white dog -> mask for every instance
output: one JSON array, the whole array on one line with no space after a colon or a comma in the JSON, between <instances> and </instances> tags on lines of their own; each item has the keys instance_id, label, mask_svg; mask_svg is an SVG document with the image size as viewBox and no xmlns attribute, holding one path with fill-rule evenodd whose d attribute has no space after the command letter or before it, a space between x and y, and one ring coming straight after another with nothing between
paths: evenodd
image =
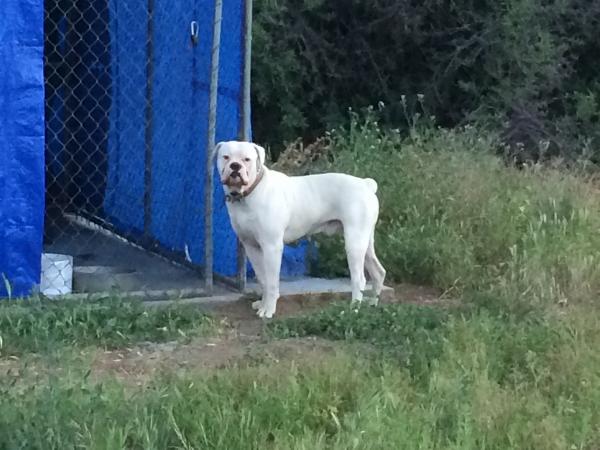
<instances>
[{"instance_id":1,"label":"white dog","mask_svg":"<svg viewBox=\"0 0 600 450\"><path fill-rule=\"evenodd\" d=\"M258 316L269 318L273 316L279 296L279 277L284 243L293 242L305 236L320 232L331 234L343 230L348 263L351 277L352 299L361 302L366 284L365 267L370 277L374 292L378 296L382 290L386 272L376 256L374 246L374 228L378 219L379 203L376 195L377 183L371 179L363 179L344 174L334 173L292 177L265 167L265 149L257 145L245 142L230 141L218 143L215 149L218 171L225 191L228 211L233 228L244 247L262 289L262 300L253 303L253 308L258 310Z\"/></svg>"}]
</instances>

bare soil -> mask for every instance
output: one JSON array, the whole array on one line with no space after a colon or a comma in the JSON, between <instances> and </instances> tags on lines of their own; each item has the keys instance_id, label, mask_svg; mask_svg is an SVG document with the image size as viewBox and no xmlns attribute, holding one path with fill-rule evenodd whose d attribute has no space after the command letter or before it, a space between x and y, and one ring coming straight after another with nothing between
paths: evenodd
<instances>
[{"instance_id":1,"label":"bare soil","mask_svg":"<svg viewBox=\"0 0 600 450\"><path fill-rule=\"evenodd\" d=\"M316 361L334 353L347 344L333 342L313 337L282 340L270 340L264 333L265 322L256 316L250 305L252 300L250 298L216 307L211 312L223 322L222 331L219 336L193 339L189 342L143 343L130 348L103 351L99 349L93 358L92 369L94 376L109 376L141 384L155 373L187 371L210 371L233 366L246 366L268 361L278 362L283 361ZM381 298L381 304L392 303L438 304L446 301L440 300L440 292L432 288L404 284L394 286L394 293ZM281 317L301 315L321 309L334 299L296 296L279 299L276 316Z\"/></svg>"}]
</instances>

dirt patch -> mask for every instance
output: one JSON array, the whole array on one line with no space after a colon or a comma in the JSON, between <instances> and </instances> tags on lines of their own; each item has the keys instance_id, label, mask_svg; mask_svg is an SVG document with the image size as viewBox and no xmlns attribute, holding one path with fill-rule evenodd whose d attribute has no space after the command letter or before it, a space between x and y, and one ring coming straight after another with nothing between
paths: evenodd
<instances>
[{"instance_id":1,"label":"dirt patch","mask_svg":"<svg viewBox=\"0 0 600 450\"><path fill-rule=\"evenodd\" d=\"M110 375L126 380L142 383L156 373L166 371L209 371L235 366L240 367L268 361L316 361L331 354L347 344L311 337L283 340L270 340L265 333L266 322L258 318L250 303L257 298L248 297L235 302L214 307L211 312L224 321L224 331L220 336L208 338L198 338L186 343L144 343L131 348L110 351L98 352L92 364L93 371L97 376ZM346 296L332 298L329 294L322 296L290 296L278 300L277 317L296 316L322 309L333 301L342 299ZM439 290L406 284L394 285L394 295L385 295L381 300L381 304L400 303L431 304L443 303Z\"/></svg>"},{"instance_id":2,"label":"dirt patch","mask_svg":"<svg viewBox=\"0 0 600 450\"><path fill-rule=\"evenodd\" d=\"M23 359L15 357L0 357L0 377L20 380L27 373L23 381L32 380L46 373L60 374L63 366L71 364L91 366L91 376L98 380L108 377L139 385L144 384L159 373L209 372L228 367L242 367L266 362L307 364L319 362L337 352L350 350L369 351L368 347L312 337L281 340L270 339L265 331L267 322L258 318L250 303L256 299L249 297L236 302L217 306L210 311L222 321L221 332L216 336L163 343L147 342L116 350L105 350L97 348L80 349L68 357L74 360L70 363L65 360L52 361L43 355L26 355ZM347 294L334 298L327 296L292 296L283 298L278 302L277 317L302 315L322 309L335 300L347 301ZM384 295L381 304L399 303L432 304L446 305L453 302L440 299L440 292L434 289L404 284L394 286L394 295Z\"/></svg>"},{"instance_id":3,"label":"dirt patch","mask_svg":"<svg viewBox=\"0 0 600 450\"><path fill-rule=\"evenodd\" d=\"M385 297L382 299L382 303L403 303L426 304L441 304L447 301L442 298L443 292L437 288L414 285L405 283L403 284L397 284L393 286L394 292L392 296Z\"/></svg>"},{"instance_id":4,"label":"dirt patch","mask_svg":"<svg viewBox=\"0 0 600 450\"><path fill-rule=\"evenodd\" d=\"M238 301L217 306L212 309L213 313L220 317L226 318L228 322L242 334L253 335L260 334L264 326L264 321L258 318L251 307L251 303L258 298L250 296ZM276 316L282 317L302 315L322 309L334 301L342 301L350 299L348 294L341 294L333 296L329 294L307 296L299 295L282 297L278 302ZM380 303L385 304L402 303L425 304L429 305L446 303L450 301L441 299L442 292L438 289L408 284L398 284L393 286L393 292L382 296Z\"/></svg>"},{"instance_id":5,"label":"dirt patch","mask_svg":"<svg viewBox=\"0 0 600 450\"><path fill-rule=\"evenodd\" d=\"M314 338L291 339L280 341L268 341L229 337L224 338L198 339L188 343L170 343L158 344L150 343L122 350L99 352L92 363L92 371L96 379L109 376L137 384L143 384L158 373L209 372L230 367L246 367L267 362L282 363L293 361L297 363L308 362L315 362L339 350L340 344L322 339Z\"/></svg>"}]
</instances>

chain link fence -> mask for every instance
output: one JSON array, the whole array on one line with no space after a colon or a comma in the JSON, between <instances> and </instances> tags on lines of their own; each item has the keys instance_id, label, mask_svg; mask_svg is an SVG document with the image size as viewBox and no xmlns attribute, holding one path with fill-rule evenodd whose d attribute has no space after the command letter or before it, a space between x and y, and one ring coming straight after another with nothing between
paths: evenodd
<instances>
[{"instance_id":1,"label":"chain link fence","mask_svg":"<svg viewBox=\"0 0 600 450\"><path fill-rule=\"evenodd\" d=\"M41 291L47 294L66 293L107 295L111 291L147 298L181 297L223 292L224 287L212 284L213 266L220 280L243 289L245 281L245 260L227 223L225 208L212 181L212 168L208 156L216 138L249 138L249 63L251 2L217 2L198 0L45 0L46 169L46 207ZM219 45L222 12L224 26L240 32L236 38L228 38ZM219 69L218 54L234 61ZM214 234L220 238L215 252L212 244ZM224 80L217 92L217 82Z\"/></svg>"}]
</instances>

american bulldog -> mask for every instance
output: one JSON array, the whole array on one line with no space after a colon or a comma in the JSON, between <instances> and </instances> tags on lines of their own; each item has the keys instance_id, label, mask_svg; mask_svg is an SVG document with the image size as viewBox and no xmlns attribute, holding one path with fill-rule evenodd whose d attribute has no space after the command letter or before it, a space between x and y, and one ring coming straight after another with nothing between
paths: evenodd
<instances>
[{"instance_id":1,"label":"american bulldog","mask_svg":"<svg viewBox=\"0 0 600 450\"><path fill-rule=\"evenodd\" d=\"M308 235L322 232L328 234L343 233L351 280L352 300L362 301L366 284L365 269L371 280L374 292L378 296L382 290L386 272L376 256L374 245L374 231L379 211L379 203L376 195L377 184L373 179L356 177L339 173L330 173L302 176L289 176L266 167L264 147L248 142L229 141L217 143L214 152L218 171L226 196L228 213L234 230L244 247L262 290L262 299L252 304L260 317L271 318L275 312L279 293L279 278L284 244L293 242Z\"/></svg>"}]
</instances>

